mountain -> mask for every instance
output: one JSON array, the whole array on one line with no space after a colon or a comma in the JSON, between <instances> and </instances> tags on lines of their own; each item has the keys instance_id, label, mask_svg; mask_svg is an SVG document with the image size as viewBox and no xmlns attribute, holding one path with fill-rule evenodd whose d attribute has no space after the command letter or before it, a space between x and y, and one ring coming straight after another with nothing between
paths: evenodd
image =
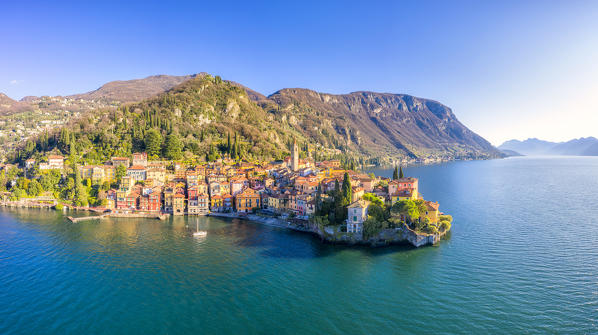
<instances>
[{"instance_id":1,"label":"mountain","mask_svg":"<svg viewBox=\"0 0 598 335\"><path fill-rule=\"evenodd\" d=\"M523 141L515 140L507 141L498 147L500 150L512 150L525 155L567 155L590 156L598 156L598 139L591 137L575 139L565 142L552 142L540 140L535 138L531 138Z\"/></svg>"},{"instance_id":2,"label":"mountain","mask_svg":"<svg viewBox=\"0 0 598 335\"><path fill-rule=\"evenodd\" d=\"M511 157L524 156L518 152L512 150L506 149L504 149L500 151L507 156L505 157Z\"/></svg>"},{"instance_id":3,"label":"mountain","mask_svg":"<svg viewBox=\"0 0 598 335\"><path fill-rule=\"evenodd\" d=\"M2 93L0 93L0 115L9 113L13 111L24 111L28 109L28 105L29 104L18 101L12 99L6 95Z\"/></svg>"},{"instance_id":4,"label":"mountain","mask_svg":"<svg viewBox=\"0 0 598 335\"><path fill-rule=\"evenodd\" d=\"M354 92L349 94L337 95L315 92L310 89L282 89L269 96L267 100L275 102L268 106L266 102L259 102L266 108L277 108L270 111L278 115L311 138L316 138L327 146L354 151L370 156L400 156L414 159L423 157L480 158L498 157L502 154L484 139L467 128L457 120L451 109L435 101L401 94L366 92Z\"/></svg>"},{"instance_id":5,"label":"mountain","mask_svg":"<svg viewBox=\"0 0 598 335\"><path fill-rule=\"evenodd\" d=\"M30 152L21 149L18 159L22 159L41 151L59 151L67 155L72 149L89 161L100 161L112 155L124 155L148 149L145 142L148 132L164 141L160 146L165 147L167 139L173 143L181 143L184 156L191 160L193 156L212 157L230 154L229 136L238 137L238 146L235 150L247 159L279 159L287 155L294 139L298 142L304 151L320 158L336 157L363 163L385 164L403 162L493 158L505 156L485 140L461 124L449 108L436 101L400 94L361 92L338 95L320 93L306 89L282 89L267 97L240 84L202 73L197 75L182 77L155 76L144 79L146 83L151 80L152 85L139 85L138 81L108 83L95 91L79 97L112 101L110 105L71 117L65 126L57 127L50 134L34 138L38 146L29 146ZM166 90L141 101L121 104L117 109L113 99L134 100L140 97L137 89L128 89L131 85L135 87L155 87L155 91L145 90L145 94ZM167 87L178 80L183 82L169 89ZM158 156L164 152L154 151Z\"/></svg>"},{"instance_id":6,"label":"mountain","mask_svg":"<svg viewBox=\"0 0 598 335\"><path fill-rule=\"evenodd\" d=\"M156 75L141 79L137 79L122 81L113 81L108 83L93 91L85 93L67 96L67 98L90 100L99 100L109 102L134 102L149 98L172 88L196 76L196 75L179 76L161 75Z\"/></svg>"},{"instance_id":7,"label":"mountain","mask_svg":"<svg viewBox=\"0 0 598 335\"><path fill-rule=\"evenodd\" d=\"M127 103L140 101L164 92L192 78L197 75L176 76L164 75L157 75L139 79L109 82L94 91L66 96L45 96L41 97L33 96L28 96L24 97L19 101L13 100L4 94L0 93L0 115L10 115L15 113L37 111L45 112L64 109L68 110L81 111L107 107L111 105L116 106L121 103Z\"/></svg>"},{"instance_id":8,"label":"mountain","mask_svg":"<svg viewBox=\"0 0 598 335\"><path fill-rule=\"evenodd\" d=\"M18 101L11 99L4 94L0 94L0 123L5 125L0 130L0 155L14 150L25 140L38 135L49 129L68 123L72 119L102 109L116 109L120 104L136 102L143 100L164 92L196 76L197 75L179 76L156 75L141 79L110 82L91 92L66 96L27 96Z\"/></svg>"}]
</instances>

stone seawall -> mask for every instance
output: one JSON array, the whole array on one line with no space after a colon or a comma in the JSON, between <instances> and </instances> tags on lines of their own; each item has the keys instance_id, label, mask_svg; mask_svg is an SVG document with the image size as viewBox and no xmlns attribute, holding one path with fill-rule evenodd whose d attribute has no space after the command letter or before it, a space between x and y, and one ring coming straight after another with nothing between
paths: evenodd
<instances>
[{"instance_id":1,"label":"stone seawall","mask_svg":"<svg viewBox=\"0 0 598 335\"><path fill-rule=\"evenodd\" d=\"M438 234L431 234L417 233L405 225L401 227L384 229L380 231L377 235L368 239L364 239L361 233L349 233L340 231L340 226L329 226L319 227L316 225L310 225L311 230L327 242L354 245L361 244L376 247L398 244L403 244L407 243L417 247L437 244L447 232L443 232Z\"/></svg>"}]
</instances>

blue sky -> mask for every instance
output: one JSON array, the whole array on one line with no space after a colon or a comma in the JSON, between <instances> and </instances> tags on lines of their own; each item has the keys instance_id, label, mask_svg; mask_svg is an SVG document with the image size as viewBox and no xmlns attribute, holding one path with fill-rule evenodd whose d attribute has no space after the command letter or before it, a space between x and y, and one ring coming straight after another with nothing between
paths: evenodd
<instances>
[{"instance_id":1,"label":"blue sky","mask_svg":"<svg viewBox=\"0 0 598 335\"><path fill-rule=\"evenodd\" d=\"M437 100L449 106L464 124L495 144L513 138L537 137L557 141L583 136L598 136L598 2L594 1L302 1L259 2L213 1L134 2L102 1L60 2L11 1L3 3L0 15L0 92L19 99L27 95L63 95L90 91L111 80L139 78L156 74L178 75L207 72L241 83L267 95L286 87L303 87L330 93L344 93L361 90L411 94Z\"/></svg>"}]
</instances>

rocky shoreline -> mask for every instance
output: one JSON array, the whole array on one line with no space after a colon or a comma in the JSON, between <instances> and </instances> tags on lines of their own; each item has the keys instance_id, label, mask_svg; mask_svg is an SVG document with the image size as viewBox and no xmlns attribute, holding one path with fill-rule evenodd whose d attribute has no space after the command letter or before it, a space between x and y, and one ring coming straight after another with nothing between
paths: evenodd
<instances>
[{"instance_id":1,"label":"rocky shoreline","mask_svg":"<svg viewBox=\"0 0 598 335\"><path fill-rule=\"evenodd\" d=\"M396 228L383 229L374 237L364 240L361 234L348 233L340 231L340 226L330 226L320 227L305 220L299 220L303 222L301 225L295 224L285 219L273 217L266 217L254 214L240 215L233 213L210 213L209 216L232 218L247 220L274 227L283 228L312 234L318 236L322 241L335 244L356 245L364 245L372 247L381 247L400 244L409 244L417 248L424 246L433 245L437 244L450 230L434 234L417 233L411 229L406 225Z\"/></svg>"}]
</instances>

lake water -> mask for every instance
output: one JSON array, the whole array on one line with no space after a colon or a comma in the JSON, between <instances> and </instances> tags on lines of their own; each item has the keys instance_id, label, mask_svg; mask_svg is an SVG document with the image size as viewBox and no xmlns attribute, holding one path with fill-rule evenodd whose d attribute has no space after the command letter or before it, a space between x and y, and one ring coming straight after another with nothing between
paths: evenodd
<instances>
[{"instance_id":1,"label":"lake water","mask_svg":"<svg viewBox=\"0 0 598 335\"><path fill-rule=\"evenodd\" d=\"M441 210L455 217L451 234L437 246L417 249L406 247L371 249L325 245L308 235L251 223L213 218L175 218L169 221L120 219L71 224L58 212L39 210L0 210L0 334L245 334L427 334L450 333L504 334L598 334L598 157L568 157L564 158L512 158L501 160L461 162L404 169L407 175L420 177L420 189L426 199L440 202ZM197 220L208 236L198 239L190 236ZM391 170L377 172L390 177Z\"/></svg>"}]
</instances>

